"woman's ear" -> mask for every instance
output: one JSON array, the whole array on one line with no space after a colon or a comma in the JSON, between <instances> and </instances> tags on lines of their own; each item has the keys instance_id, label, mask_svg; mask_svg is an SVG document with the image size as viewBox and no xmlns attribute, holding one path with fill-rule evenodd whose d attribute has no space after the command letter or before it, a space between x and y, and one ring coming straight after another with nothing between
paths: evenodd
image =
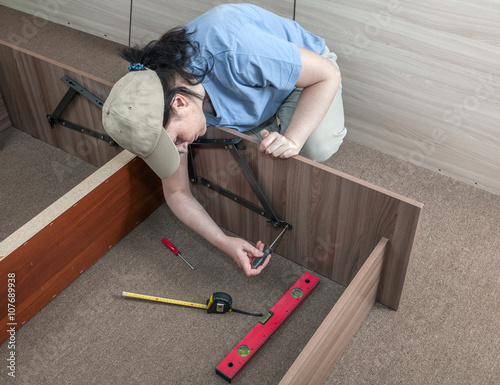
<instances>
[{"instance_id":1,"label":"woman's ear","mask_svg":"<svg viewBox=\"0 0 500 385\"><path fill-rule=\"evenodd\" d=\"M189 104L189 99L184 95L180 93L177 93L172 99L171 104L172 108L178 113L184 108L186 108Z\"/></svg>"}]
</instances>

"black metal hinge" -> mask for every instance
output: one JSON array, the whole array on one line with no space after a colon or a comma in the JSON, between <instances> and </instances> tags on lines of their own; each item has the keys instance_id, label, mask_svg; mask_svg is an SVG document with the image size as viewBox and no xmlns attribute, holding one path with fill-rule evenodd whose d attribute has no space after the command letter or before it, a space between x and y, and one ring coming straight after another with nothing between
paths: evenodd
<instances>
[{"instance_id":1,"label":"black metal hinge","mask_svg":"<svg viewBox=\"0 0 500 385\"><path fill-rule=\"evenodd\" d=\"M189 145L188 160L188 169L190 181L195 184L201 184L234 201L268 219L271 224L277 228L287 224L291 230L292 226L289 222L279 219L269 202L257 180L239 150L243 150L247 147L242 139L200 139ZM224 148L229 150L240 167L255 194L261 203L263 208L201 176L197 172L193 156L193 150L197 148Z\"/></svg>"},{"instance_id":2,"label":"black metal hinge","mask_svg":"<svg viewBox=\"0 0 500 385\"><path fill-rule=\"evenodd\" d=\"M109 135L96 131L61 118L62 113L72 100L76 94L80 94L102 109L103 105L103 101L84 88L69 77L65 75L60 79L70 87L59 103L52 114L47 114L46 116L51 127L54 128L56 124L61 125L82 133L107 142L111 146L118 145Z\"/></svg>"}]
</instances>

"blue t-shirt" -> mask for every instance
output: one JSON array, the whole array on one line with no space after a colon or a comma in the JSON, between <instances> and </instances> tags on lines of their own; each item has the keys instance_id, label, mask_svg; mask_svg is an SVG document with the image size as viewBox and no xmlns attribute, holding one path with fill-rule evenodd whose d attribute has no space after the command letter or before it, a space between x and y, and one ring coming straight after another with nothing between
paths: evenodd
<instances>
[{"instance_id":1,"label":"blue t-shirt","mask_svg":"<svg viewBox=\"0 0 500 385\"><path fill-rule=\"evenodd\" d=\"M248 4L224 4L214 8L194 20L186 26L187 32L194 32L190 39L199 43L201 56L211 64L213 59L213 70L202 83L211 99L216 115L206 114L207 125L218 126L226 126L241 131L247 131L266 121L275 114L279 107L295 87L301 68L300 54L297 45L322 54L325 48L325 40L305 30L294 21L281 17L256 6Z\"/></svg>"}]
</instances>

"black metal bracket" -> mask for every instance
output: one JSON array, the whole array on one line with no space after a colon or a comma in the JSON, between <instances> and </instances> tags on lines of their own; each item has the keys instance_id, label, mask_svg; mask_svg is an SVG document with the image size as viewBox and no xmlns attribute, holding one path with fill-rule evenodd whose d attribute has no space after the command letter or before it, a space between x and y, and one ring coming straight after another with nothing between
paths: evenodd
<instances>
[{"instance_id":1,"label":"black metal bracket","mask_svg":"<svg viewBox=\"0 0 500 385\"><path fill-rule=\"evenodd\" d=\"M277 228L287 224L290 230L293 226L289 222L279 219L270 204L257 180L239 150L244 150L246 146L245 142L241 139L200 139L189 145L188 160L188 169L190 181L195 184L201 184L238 203L262 216L266 217L272 225ZM240 167L251 187L261 203L263 207L257 205L214 183L198 175L193 156L193 150L197 148L224 148L229 150Z\"/></svg>"},{"instance_id":2,"label":"black metal bracket","mask_svg":"<svg viewBox=\"0 0 500 385\"><path fill-rule=\"evenodd\" d=\"M69 77L65 75L60 79L70 87L59 103L52 114L47 114L46 116L51 127L54 128L56 124L59 124L82 133L107 142L111 146L118 145L111 137L107 135L69 121L62 119L61 116L64 110L69 104L76 94L80 94L102 109L103 105L103 101L84 88Z\"/></svg>"}]
</instances>

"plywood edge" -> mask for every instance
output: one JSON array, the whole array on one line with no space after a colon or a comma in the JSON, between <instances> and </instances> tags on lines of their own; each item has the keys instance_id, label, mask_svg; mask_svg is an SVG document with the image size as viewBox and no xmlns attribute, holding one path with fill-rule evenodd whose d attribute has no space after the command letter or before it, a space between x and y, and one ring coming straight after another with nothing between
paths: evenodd
<instances>
[{"instance_id":1,"label":"plywood edge","mask_svg":"<svg viewBox=\"0 0 500 385\"><path fill-rule=\"evenodd\" d=\"M2 241L0 244L0 262L6 257L26 242L33 236L76 203L91 191L97 187L118 170L137 156L127 151L123 151L92 174L59 199Z\"/></svg>"},{"instance_id":2,"label":"plywood edge","mask_svg":"<svg viewBox=\"0 0 500 385\"><path fill-rule=\"evenodd\" d=\"M9 337L8 329L18 329L39 311L89 267L132 230L164 202L161 182L142 160L134 156L115 172L108 170L112 175L105 179L75 203L3 259L0 263L0 276L15 276L15 321L4 312L0 321L0 343ZM7 309L8 297L0 297L0 307ZM0 283L0 291L7 293L7 279Z\"/></svg>"},{"instance_id":3,"label":"plywood edge","mask_svg":"<svg viewBox=\"0 0 500 385\"><path fill-rule=\"evenodd\" d=\"M383 238L374 249L360 270L339 299L280 382L280 385L296 384L301 385L323 384L326 378L348 344L359 328L370 311L375 301L382 270L388 239Z\"/></svg>"},{"instance_id":4,"label":"plywood edge","mask_svg":"<svg viewBox=\"0 0 500 385\"><path fill-rule=\"evenodd\" d=\"M293 158L330 173L370 189L384 194L421 209L423 207L423 203L417 201L376 185L333 168L298 155ZM242 133L226 127L215 127L219 130L255 143L259 143L258 139L249 136Z\"/></svg>"},{"instance_id":5,"label":"plywood edge","mask_svg":"<svg viewBox=\"0 0 500 385\"><path fill-rule=\"evenodd\" d=\"M75 73L84 77L111 87L115 84L114 83L92 75L57 61L51 59L47 57L26 49L0 39L0 44L8 47L14 50L18 51L49 63L71 72Z\"/></svg>"}]
</instances>

